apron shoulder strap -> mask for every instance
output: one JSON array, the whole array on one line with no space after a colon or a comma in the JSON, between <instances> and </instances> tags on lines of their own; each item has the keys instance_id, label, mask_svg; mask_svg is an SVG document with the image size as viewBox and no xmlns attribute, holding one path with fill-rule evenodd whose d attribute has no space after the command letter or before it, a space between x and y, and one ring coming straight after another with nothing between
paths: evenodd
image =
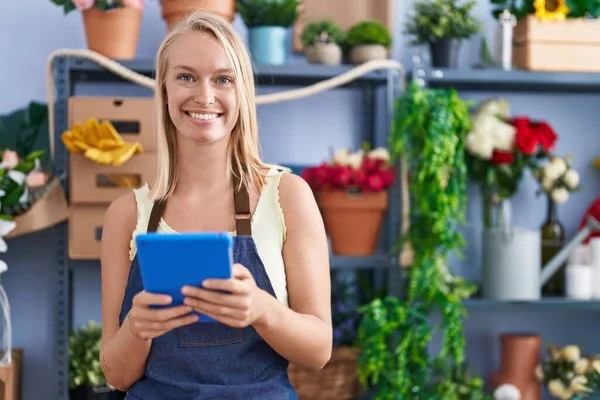
<instances>
[{"instance_id":1,"label":"apron shoulder strap","mask_svg":"<svg viewBox=\"0 0 600 400\"><path fill-rule=\"evenodd\" d=\"M163 202L159 201L155 201L152 208L147 228L147 232L156 232L161 218L162 218L164 211L166 207L166 203L164 200Z\"/></svg>"},{"instance_id":2,"label":"apron shoulder strap","mask_svg":"<svg viewBox=\"0 0 600 400\"><path fill-rule=\"evenodd\" d=\"M249 194L246 186L242 185L240 189L237 189L239 185L240 181L238 177L234 175L233 181L234 183L234 202L235 212L234 216L236 223L236 227L237 235L246 235L251 236L252 232L251 225L251 217ZM152 208L147 228L147 232L156 232L160 221L166 208L166 201L155 201Z\"/></svg>"},{"instance_id":3,"label":"apron shoulder strap","mask_svg":"<svg viewBox=\"0 0 600 400\"><path fill-rule=\"evenodd\" d=\"M252 217L250 209L249 194L246 185L241 185L241 189L237 190L240 183L239 178L234 174L233 180L234 186L234 200L236 228L237 235L245 235L252 236L251 223L251 219Z\"/></svg>"}]
</instances>

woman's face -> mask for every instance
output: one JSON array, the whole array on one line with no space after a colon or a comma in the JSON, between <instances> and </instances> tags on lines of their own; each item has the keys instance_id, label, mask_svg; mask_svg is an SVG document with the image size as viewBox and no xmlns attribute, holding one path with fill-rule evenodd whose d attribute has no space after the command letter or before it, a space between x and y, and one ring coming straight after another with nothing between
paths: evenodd
<instances>
[{"instance_id":1,"label":"woman's face","mask_svg":"<svg viewBox=\"0 0 600 400\"><path fill-rule=\"evenodd\" d=\"M195 142L208 144L217 142L229 136L237 121L239 113L238 97L235 82L236 78L232 67L227 59L225 51L216 38L207 33L197 32L188 32L171 45L168 55L168 65L165 82L166 99L170 116L181 139L188 139Z\"/></svg>"}]
</instances>

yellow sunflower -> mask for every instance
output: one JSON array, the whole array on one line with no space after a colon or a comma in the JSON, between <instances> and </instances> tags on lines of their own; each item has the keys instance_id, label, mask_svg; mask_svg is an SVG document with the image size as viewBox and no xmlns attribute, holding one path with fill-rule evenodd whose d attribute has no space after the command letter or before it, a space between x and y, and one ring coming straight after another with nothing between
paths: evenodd
<instances>
[{"instance_id":1,"label":"yellow sunflower","mask_svg":"<svg viewBox=\"0 0 600 400\"><path fill-rule=\"evenodd\" d=\"M535 15L542 21L564 21L570 10L565 3L565 0L534 0Z\"/></svg>"}]
</instances>

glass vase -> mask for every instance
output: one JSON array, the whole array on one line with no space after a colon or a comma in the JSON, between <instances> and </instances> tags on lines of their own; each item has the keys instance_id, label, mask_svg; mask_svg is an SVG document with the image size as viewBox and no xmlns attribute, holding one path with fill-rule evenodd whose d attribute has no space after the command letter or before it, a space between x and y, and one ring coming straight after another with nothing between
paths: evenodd
<instances>
[{"instance_id":1,"label":"glass vase","mask_svg":"<svg viewBox=\"0 0 600 400\"><path fill-rule=\"evenodd\" d=\"M501 229L509 232L512 227L512 218L511 199L501 197L498 190L495 185L484 185L481 186L482 192L482 218L484 230L492 230Z\"/></svg>"}]
</instances>

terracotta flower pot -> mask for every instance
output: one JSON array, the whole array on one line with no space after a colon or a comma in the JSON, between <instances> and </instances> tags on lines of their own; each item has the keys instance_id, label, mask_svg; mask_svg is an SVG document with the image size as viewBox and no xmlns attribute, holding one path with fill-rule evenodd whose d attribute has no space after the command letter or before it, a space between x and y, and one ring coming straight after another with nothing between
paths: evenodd
<instances>
[{"instance_id":1,"label":"terracotta flower pot","mask_svg":"<svg viewBox=\"0 0 600 400\"><path fill-rule=\"evenodd\" d=\"M87 46L91 50L113 59L128 60L134 59L136 52L139 36L142 14L141 10L128 7L124 7L108 11L104 11L94 8L89 9L82 12L84 26L85 30Z\"/></svg>"},{"instance_id":2,"label":"terracotta flower pot","mask_svg":"<svg viewBox=\"0 0 600 400\"><path fill-rule=\"evenodd\" d=\"M376 252L378 241L385 212L388 206L389 199L388 192L367 193L351 194L343 190L329 190L318 193L318 203L323 216L326 230L330 238L333 252L338 255L359 256L371 255Z\"/></svg>"},{"instance_id":3,"label":"terracotta flower pot","mask_svg":"<svg viewBox=\"0 0 600 400\"><path fill-rule=\"evenodd\" d=\"M492 384L494 388L506 383L516 385L521 392L521 400L541 400L542 389L541 384L537 379L535 375L535 369L540 362L541 336L537 334L511 334L507 333L500 336L501 350L501 363L499 371L492 374Z\"/></svg>"},{"instance_id":4,"label":"terracotta flower pot","mask_svg":"<svg viewBox=\"0 0 600 400\"><path fill-rule=\"evenodd\" d=\"M218 16L224 19L230 23L234 20L236 9L235 0L161 0L162 15L169 30L180 20L201 9Z\"/></svg>"}]
</instances>

